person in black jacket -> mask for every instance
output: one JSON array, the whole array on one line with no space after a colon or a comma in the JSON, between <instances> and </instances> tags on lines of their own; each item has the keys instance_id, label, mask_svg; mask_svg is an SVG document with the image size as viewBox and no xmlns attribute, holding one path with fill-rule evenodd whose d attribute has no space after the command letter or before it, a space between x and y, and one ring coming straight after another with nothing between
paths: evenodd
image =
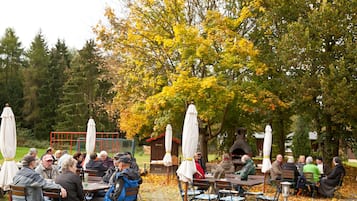
<instances>
[{"instance_id":1,"label":"person in black jacket","mask_svg":"<svg viewBox=\"0 0 357 201\"><path fill-rule=\"evenodd\" d=\"M298 170L297 167L294 162L294 158L290 157L289 157L287 161L287 163L283 164L283 167L282 165L283 170L293 170L294 172L294 176L295 180L294 182L296 183L298 178L300 175Z\"/></svg>"},{"instance_id":2,"label":"person in black jacket","mask_svg":"<svg viewBox=\"0 0 357 201\"><path fill-rule=\"evenodd\" d=\"M110 167L106 172L106 173L103 177L103 181L106 183L113 184L113 174L114 176L116 172L119 172L119 167L118 169L119 163L119 158L125 154L117 153L114 157L113 164L114 162L114 166Z\"/></svg>"},{"instance_id":3,"label":"person in black jacket","mask_svg":"<svg viewBox=\"0 0 357 201\"><path fill-rule=\"evenodd\" d=\"M92 153L91 155L90 153L90 159L86 165L86 169L93 170L97 170L97 175L95 176L103 177L107 169L104 165L102 161L97 158L97 154L96 153Z\"/></svg>"},{"instance_id":4,"label":"person in black jacket","mask_svg":"<svg viewBox=\"0 0 357 201\"><path fill-rule=\"evenodd\" d=\"M56 178L55 183L59 184L64 188L66 189L67 193L67 198L61 200L64 201L83 201L84 199L84 195L82 183L80 176L76 174L76 170L77 162L74 158L69 158L62 162L62 174L61 174L57 177Z\"/></svg>"},{"instance_id":5,"label":"person in black jacket","mask_svg":"<svg viewBox=\"0 0 357 201\"><path fill-rule=\"evenodd\" d=\"M333 163L335 167L332 170L328 175L320 180L320 185L318 189L318 192L322 195L328 197L333 197L335 187L340 184L340 180L343 174L344 176L345 174L345 170L339 157L334 157L333 159Z\"/></svg>"}]
</instances>

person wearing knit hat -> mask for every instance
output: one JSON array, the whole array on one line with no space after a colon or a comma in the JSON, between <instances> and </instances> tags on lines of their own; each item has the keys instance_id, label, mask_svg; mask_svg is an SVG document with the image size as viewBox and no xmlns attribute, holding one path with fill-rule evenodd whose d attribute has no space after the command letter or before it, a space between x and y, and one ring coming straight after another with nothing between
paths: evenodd
<instances>
[{"instance_id":1,"label":"person wearing knit hat","mask_svg":"<svg viewBox=\"0 0 357 201\"><path fill-rule=\"evenodd\" d=\"M18 171L17 172L13 179L13 185L21 186L25 186L27 195L27 197L26 195L27 201L44 201L44 199L42 189L46 188L49 189L61 189L61 194L62 198L68 197L67 196L67 194L66 190L59 185L52 182L48 182L43 178L38 173L34 171L34 169L36 165L36 161L35 157L30 155L26 155L22 160L22 162L23 168L22 168ZM16 199L13 200L16 201Z\"/></svg>"}]
</instances>

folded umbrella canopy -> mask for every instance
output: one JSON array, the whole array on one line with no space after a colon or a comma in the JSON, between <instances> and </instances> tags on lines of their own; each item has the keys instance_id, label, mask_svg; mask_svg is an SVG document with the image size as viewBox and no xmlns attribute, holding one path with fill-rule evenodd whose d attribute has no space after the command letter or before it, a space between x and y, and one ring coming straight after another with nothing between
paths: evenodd
<instances>
[{"instance_id":1,"label":"folded umbrella canopy","mask_svg":"<svg viewBox=\"0 0 357 201\"><path fill-rule=\"evenodd\" d=\"M163 159L163 162L165 166L172 166L172 159L171 155L172 143L172 128L170 124L169 123L166 127L165 138L165 150L166 152Z\"/></svg>"},{"instance_id":2,"label":"folded umbrella canopy","mask_svg":"<svg viewBox=\"0 0 357 201\"><path fill-rule=\"evenodd\" d=\"M199 132L198 128L197 111L194 105L190 104L186 113L184 123L182 137L182 151L183 157L182 162L176 172L179 177L180 180L184 182L189 182L193 181L193 174L196 173L196 168L195 163L193 158L195 153L197 150L198 138Z\"/></svg>"},{"instance_id":3,"label":"folded umbrella canopy","mask_svg":"<svg viewBox=\"0 0 357 201\"><path fill-rule=\"evenodd\" d=\"M91 117L88 121L87 125L86 142L86 156L83 169L87 168L85 167L88 162L90 158L90 154L93 153L94 153L95 149L96 137L96 127L95 122Z\"/></svg>"},{"instance_id":4,"label":"folded umbrella canopy","mask_svg":"<svg viewBox=\"0 0 357 201\"><path fill-rule=\"evenodd\" d=\"M6 105L1 115L2 121L1 119L0 134L0 149L4 159L4 162L1 168L0 175L0 187L4 190L9 190L9 184L13 183L13 178L18 170L18 168L14 159L16 152L17 144L16 131L16 127L15 118L13 113L10 107Z\"/></svg>"}]
</instances>

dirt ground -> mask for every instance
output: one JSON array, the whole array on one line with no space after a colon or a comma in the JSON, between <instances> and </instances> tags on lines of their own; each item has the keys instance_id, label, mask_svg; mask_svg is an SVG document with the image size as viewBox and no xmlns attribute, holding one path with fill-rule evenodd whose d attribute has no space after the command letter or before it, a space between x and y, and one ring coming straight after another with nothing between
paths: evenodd
<instances>
[{"instance_id":1,"label":"dirt ground","mask_svg":"<svg viewBox=\"0 0 357 201\"><path fill-rule=\"evenodd\" d=\"M148 175L143 177L143 183L140 188L140 201L183 201L180 195L177 181L176 176L172 175L171 176L168 184L166 175L152 175ZM344 183L341 189L340 188L340 193L333 198L328 199L326 198L313 198L305 196L299 196L293 195L289 196L288 200L291 201L309 200L314 201L324 201L331 200L335 201L340 200L357 201L357 184L356 177L357 175L355 171L347 171L347 174L345 178ZM275 190L270 186L266 184L266 194L273 196ZM263 184L254 187L249 190L251 191L258 192L263 190ZM279 200L283 200L283 196L279 196ZM253 196L247 200L255 200Z\"/></svg>"}]
</instances>

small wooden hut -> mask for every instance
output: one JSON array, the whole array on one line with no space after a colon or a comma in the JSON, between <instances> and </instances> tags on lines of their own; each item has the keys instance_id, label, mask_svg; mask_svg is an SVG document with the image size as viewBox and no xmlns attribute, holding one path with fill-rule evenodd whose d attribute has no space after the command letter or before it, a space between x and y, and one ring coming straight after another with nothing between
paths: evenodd
<instances>
[{"instance_id":1,"label":"small wooden hut","mask_svg":"<svg viewBox=\"0 0 357 201\"><path fill-rule=\"evenodd\" d=\"M166 152L165 147L165 134L161 134L161 135L145 140L150 143L150 149L151 147L150 156L150 173L156 173L160 174L161 173L166 174L167 172L167 167L163 165L163 158ZM175 173L178 167L178 150L180 143L180 139L173 137L172 138L172 148L171 152L172 160L173 165L170 168L170 173Z\"/></svg>"}]
</instances>

